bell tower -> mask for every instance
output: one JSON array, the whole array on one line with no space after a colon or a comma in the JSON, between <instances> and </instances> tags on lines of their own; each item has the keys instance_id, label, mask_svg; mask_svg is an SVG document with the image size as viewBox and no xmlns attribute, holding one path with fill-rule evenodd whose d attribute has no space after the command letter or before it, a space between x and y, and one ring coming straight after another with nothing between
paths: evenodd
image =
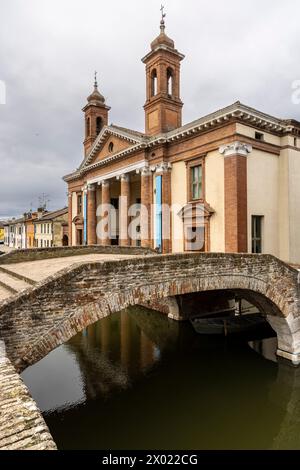
<instances>
[{"instance_id":1,"label":"bell tower","mask_svg":"<svg viewBox=\"0 0 300 470\"><path fill-rule=\"evenodd\" d=\"M146 66L146 101L144 106L145 114L145 132L149 135L153 135L170 131L182 125L182 108L183 104L180 98L180 63L184 56L175 49L174 41L165 34L165 13L161 7L162 15L160 26L160 34L151 44L151 51L141 60Z\"/></svg>"},{"instance_id":2,"label":"bell tower","mask_svg":"<svg viewBox=\"0 0 300 470\"><path fill-rule=\"evenodd\" d=\"M84 151L85 157L93 145L93 144L97 136L100 132L104 125L108 125L108 112L111 108L105 104L105 99L98 90L97 77L97 72L95 72L94 89L91 95L89 95L87 99L87 103L82 110L85 116L85 130Z\"/></svg>"}]
</instances>

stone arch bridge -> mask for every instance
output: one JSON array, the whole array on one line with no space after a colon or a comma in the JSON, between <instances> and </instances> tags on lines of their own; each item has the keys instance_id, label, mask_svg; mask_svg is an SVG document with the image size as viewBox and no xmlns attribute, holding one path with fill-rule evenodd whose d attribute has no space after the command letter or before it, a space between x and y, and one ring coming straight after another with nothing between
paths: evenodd
<instances>
[{"instance_id":1,"label":"stone arch bridge","mask_svg":"<svg viewBox=\"0 0 300 470\"><path fill-rule=\"evenodd\" d=\"M175 320L181 319L174 296L198 292L228 289L238 291L267 313L267 319L278 335L278 354L295 363L300 364L300 291L298 271L270 255L226 254L202 253L200 254L187 254L142 256L123 260L77 264L62 271L5 302L0 305L0 339L4 340L8 357L19 371L36 362L80 331L99 319L132 305L141 304L154 304L168 299L171 310L169 315Z\"/></svg>"}]
</instances>

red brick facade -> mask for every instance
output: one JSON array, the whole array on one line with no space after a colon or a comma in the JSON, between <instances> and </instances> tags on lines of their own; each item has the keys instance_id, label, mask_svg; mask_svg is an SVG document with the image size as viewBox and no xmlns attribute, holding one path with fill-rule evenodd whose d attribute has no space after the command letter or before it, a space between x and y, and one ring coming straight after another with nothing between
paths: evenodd
<instances>
[{"instance_id":1,"label":"red brick facade","mask_svg":"<svg viewBox=\"0 0 300 470\"><path fill-rule=\"evenodd\" d=\"M246 253L248 251L247 212L247 157L236 155L225 158L224 166L225 208L225 252L242 252Z\"/></svg>"}]
</instances>

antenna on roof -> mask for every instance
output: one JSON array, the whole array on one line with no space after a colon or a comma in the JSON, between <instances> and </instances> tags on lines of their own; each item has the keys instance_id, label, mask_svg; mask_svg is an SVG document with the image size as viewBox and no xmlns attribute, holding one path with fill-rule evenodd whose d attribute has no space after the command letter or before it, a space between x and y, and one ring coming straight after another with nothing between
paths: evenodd
<instances>
[{"instance_id":1,"label":"antenna on roof","mask_svg":"<svg viewBox=\"0 0 300 470\"><path fill-rule=\"evenodd\" d=\"M39 203L39 207L44 209L45 211L47 207L47 205L50 201L50 199L48 195L44 193L42 193L42 195L38 197Z\"/></svg>"}]
</instances>

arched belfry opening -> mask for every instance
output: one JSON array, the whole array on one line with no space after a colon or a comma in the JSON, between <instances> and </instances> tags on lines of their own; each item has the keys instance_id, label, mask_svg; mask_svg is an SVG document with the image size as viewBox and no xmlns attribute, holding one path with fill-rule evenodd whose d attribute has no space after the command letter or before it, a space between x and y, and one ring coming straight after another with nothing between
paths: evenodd
<instances>
[{"instance_id":1,"label":"arched belfry opening","mask_svg":"<svg viewBox=\"0 0 300 470\"><path fill-rule=\"evenodd\" d=\"M87 117L86 120L86 138L90 136L90 117Z\"/></svg>"},{"instance_id":2,"label":"arched belfry opening","mask_svg":"<svg viewBox=\"0 0 300 470\"><path fill-rule=\"evenodd\" d=\"M98 135L100 132L103 126L102 121L103 123L103 120L99 115L96 119L96 134Z\"/></svg>"},{"instance_id":3,"label":"arched belfry opening","mask_svg":"<svg viewBox=\"0 0 300 470\"><path fill-rule=\"evenodd\" d=\"M167 93L169 97L172 97L174 94L174 73L172 68L170 67L168 67L167 70Z\"/></svg>"},{"instance_id":4,"label":"arched belfry opening","mask_svg":"<svg viewBox=\"0 0 300 470\"><path fill-rule=\"evenodd\" d=\"M157 73L156 69L153 69L151 73L151 96L153 97L157 95Z\"/></svg>"}]
</instances>

